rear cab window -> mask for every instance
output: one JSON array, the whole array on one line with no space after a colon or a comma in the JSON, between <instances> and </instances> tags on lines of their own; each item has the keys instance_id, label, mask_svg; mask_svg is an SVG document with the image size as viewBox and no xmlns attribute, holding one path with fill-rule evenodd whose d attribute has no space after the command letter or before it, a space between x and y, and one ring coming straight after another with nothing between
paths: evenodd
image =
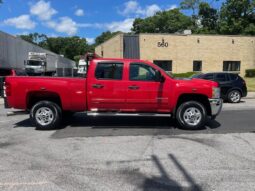
<instances>
[{"instance_id":1,"label":"rear cab window","mask_svg":"<svg viewBox=\"0 0 255 191\"><path fill-rule=\"evenodd\" d=\"M95 78L99 80L122 80L123 75L123 71L124 65L123 63L115 62L98 62L96 67L95 74Z\"/></svg>"}]
</instances>

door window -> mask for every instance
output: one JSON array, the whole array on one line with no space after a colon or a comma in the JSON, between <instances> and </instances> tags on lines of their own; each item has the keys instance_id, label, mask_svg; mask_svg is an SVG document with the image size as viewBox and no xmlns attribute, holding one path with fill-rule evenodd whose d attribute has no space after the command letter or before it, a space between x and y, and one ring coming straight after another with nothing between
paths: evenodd
<instances>
[{"instance_id":1,"label":"door window","mask_svg":"<svg viewBox=\"0 0 255 191\"><path fill-rule=\"evenodd\" d=\"M216 74L216 76L215 80L219 82L223 82L228 81L226 74Z\"/></svg>"},{"instance_id":2,"label":"door window","mask_svg":"<svg viewBox=\"0 0 255 191\"><path fill-rule=\"evenodd\" d=\"M208 80L213 80L214 79L213 74L207 74L202 78Z\"/></svg>"},{"instance_id":3,"label":"door window","mask_svg":"<svg viewBox=\"0 0 255 191\"><path fill-rule=\"evenodd\" d=\"M156 79L155 75L156 71L155 69L150 66L144 64L136 63L132 63L131 65L130 63L129 78L132 81L155 81Z\"/></svg>"},{"instance_id":4,"label":"door window","mask_svg":"<svg viewBox=\"0 0 255 191\"><path fill-rule=\"evenodd\" d=\"M96 69L95 73L95 77L100 80L120 80L122 79L123 71L123 63L98 63Z\"/></svg>"}]
</instances>

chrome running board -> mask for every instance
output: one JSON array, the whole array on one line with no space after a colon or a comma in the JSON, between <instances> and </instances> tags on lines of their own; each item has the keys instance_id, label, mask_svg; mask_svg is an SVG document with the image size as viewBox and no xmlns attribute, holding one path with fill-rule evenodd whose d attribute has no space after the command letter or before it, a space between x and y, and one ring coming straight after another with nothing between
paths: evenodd
<instances>
[{"instance_id":1,"label":"chrome running board","mask_svg":"<svg viewBox=\"0 0 255 191\"><path fill-rule=\"evenodd\" d=\"M86 112L88 116L128 116L132 117L130 116L139 117L171 117L171 114L170 113L166 114L156 113L124 113L108 112Z\"/></svg>"}]
</instances>

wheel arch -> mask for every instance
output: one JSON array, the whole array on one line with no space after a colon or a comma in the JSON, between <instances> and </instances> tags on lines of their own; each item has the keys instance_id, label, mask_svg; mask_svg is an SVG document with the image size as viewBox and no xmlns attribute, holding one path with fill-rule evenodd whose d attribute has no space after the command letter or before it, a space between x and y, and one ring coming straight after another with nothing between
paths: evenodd
<instances>
[{"instance_id":1,"label":"wheel arch","mask_svg":"<svg viewBox=\"0 0 255 191\"><path fill-rule=\"evenodd\" d=\"M196 101L204 105L208 116L211 116L212 113L209 101L207 96L202 94L181 94L178 98L177 103L174 110L173 115L175 118L176 112L177 110L180 105L185 102L190 101Z\"/></svg>"},{"instance_id":2,"label":"wheel arch","mask_svg":"<svg viewBox=\"0 0 255 191\"><path fill-rule=\"evenodd\" d=\"M49 91L32 91L27 94L26 101L27 109L30 110L37 102L42 101L50 101L55 103L61 108L62 108L62 104L60 96L57 93Z\"/></svg>"}]
</instances>

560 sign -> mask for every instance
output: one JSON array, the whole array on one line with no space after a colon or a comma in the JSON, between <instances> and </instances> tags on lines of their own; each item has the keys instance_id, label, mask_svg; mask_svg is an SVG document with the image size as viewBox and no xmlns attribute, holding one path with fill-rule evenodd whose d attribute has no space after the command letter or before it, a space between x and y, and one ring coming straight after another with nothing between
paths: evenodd
<instances>
[{"instance_id":1,"label":"560 sign","mask_svg":"<svg viewBox=\"0 0 255 191\"><path fill-rule=\"evenodd\" d=\"M158 47L164 47L162 48L167 47L168 47L168 42L165 42L164 38L163 40L162 38L162 42L158 42L157 46L158 44Z\"/></svg>"}]
</instances>

